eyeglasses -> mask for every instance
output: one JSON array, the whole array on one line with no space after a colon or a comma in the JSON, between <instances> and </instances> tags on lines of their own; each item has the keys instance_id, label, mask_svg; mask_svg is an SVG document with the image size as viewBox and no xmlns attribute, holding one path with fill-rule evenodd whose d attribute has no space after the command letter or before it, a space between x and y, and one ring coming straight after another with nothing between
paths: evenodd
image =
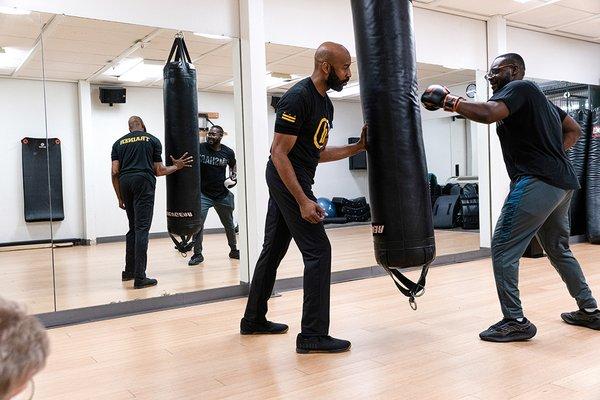
<instances>
[{"instance_id":1,"label":"eyeglasses","mask_svg":"<svg viewBox=\"0 0 600 400\"><path fill-rule=\"evenodd\" d=\"M492 77L494 77L498 75L503 68L510 67L519 67L515 64L508 64L500 66L493 68L491 68L484 76L485 79L488 80Z\"/></svg>"},{"instance_id":2,"label":"eyeglasses","mask_svg":"<svg viewBox=\"0 0 600 400\"><path fill-rule=\"evenodd\" d=\"M35 385L33 379L30 379L26 387L23 391L19 393L15 396L10 399L11 400L32 400L34 396L35 390Z\"/></svg>"}]
</instances>

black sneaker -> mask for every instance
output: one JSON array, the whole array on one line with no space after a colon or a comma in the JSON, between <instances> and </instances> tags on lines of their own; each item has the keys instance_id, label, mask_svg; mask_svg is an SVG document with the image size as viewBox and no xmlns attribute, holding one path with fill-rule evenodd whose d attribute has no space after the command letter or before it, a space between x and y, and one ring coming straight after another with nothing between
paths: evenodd
<instances>
[{"instance_id":1,"label":"black sneaker","mask_svg":"<svg viewBox=\"0 0 600 400\"><path fill-rule=\"evenodd\" d=\"M129 281L134 279L134 273L132 272L122 271L122 281Z\"/></svg>"},{"instance_id":2,"label":"black sneaker","mask_svg":"<svg viewBox=\"0 0 600 400\"><path fill-rule=\"evenodd\" d=\"M239 250L235 249L233 250L231 250L229 254L229 258L234 259L240 259L240 254Z\"/></svg>"},{"instance_id":3,"label":"black sneaker","mask_svg":"<svg viewBox=\"0 0 600 400\"><path fill-rule=\"evenodd\" d=\"M520 322L514 319L505 318L479 334L481 340L493 342L501 342L524 341L533 338L537 332L535 325L525 318Z\"/></svg>"},{"instance_id":4,"label":"black sneaker","mask_svg":"<svg viewBox=\"0 0 600 400\"><path fill-rule=\"evenodd\" d=\"M135 278L134 285L134 289L139 289L143 288L157 285L158 281L156 279L150 278L145 278L140 280L136 279Z\"/></svg>"},{"instance_id":5,"label":"black sneaker","mask_svg":"<svg viewBox=\"0 0 600 400\"><path fill-rule=\"evenodd\" d=\"M596 310L592 312L588 312L582 309L573 312L563 313L562 312L561 317L566 323L574 325L583 326L592 329L596 330L600 330L600 310Z\"/></svg>"},{"instance_id":6,"label":"black sneaker","mask_svg":"<svg viewBox=\"0 0 600 400\"><path fill-rule=\"evenodd\" d=\"M260 322L256 322L250 321L243 317L240 322L240 333L243 335L271 334L283 334L287 332L289 328L286 324L276 323L270 321Z\"/></svg>"},{"instance_id":7,"label":"black sneaker","mask_svg":"<svg viewBox=\"0 0 600 400\"><path fill-rule=\"evenodd\" d=\"M300 333L297 337L296 346L296 352L301 354L316 353L336 353L348 351L351 346L351 342L346 340L337 339L327 335L317 336L306 336Z\"/></svg>"},{"instance_id":8,"label":"black sneaker","mask_svg":"<svg viewBox=\"0 0 600 400\"><path fill-rule=\"evenodd\" d=\"M204 258L202 254L194 254L189 261L188 264L190 266L198 265L204 261Z\"/></svg>"}]
</instances>

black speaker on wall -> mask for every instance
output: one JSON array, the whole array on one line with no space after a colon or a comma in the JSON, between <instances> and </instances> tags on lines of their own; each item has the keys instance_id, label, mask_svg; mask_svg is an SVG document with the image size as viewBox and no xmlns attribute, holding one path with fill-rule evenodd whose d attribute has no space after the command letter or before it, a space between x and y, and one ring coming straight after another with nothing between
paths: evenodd
<instances>
[{"instance_id":1,"label":"black speaker on wall","mask_svg":"<svg viewBox=\"0 0 600 400\"><path fill-rule=\"evenodd\" d=\"M367 165L366 152L364 151L353 156L349 157L349 170L367 170ZM348 144L350 144L358 142L361 139L358 137L348 137Z\"/></svg>"},{"instance_id":2,"label":"black speaker on wall","mask_svg":"<svg viewBox=\"0 0 600 400\"><path fill-rule=\"evenodd\" d=\"M111 107L115 103L126 103L126 89L121 87L99 87L99 94L100 102L105 104L108 103Z\"/></svg>"}]
</instances>

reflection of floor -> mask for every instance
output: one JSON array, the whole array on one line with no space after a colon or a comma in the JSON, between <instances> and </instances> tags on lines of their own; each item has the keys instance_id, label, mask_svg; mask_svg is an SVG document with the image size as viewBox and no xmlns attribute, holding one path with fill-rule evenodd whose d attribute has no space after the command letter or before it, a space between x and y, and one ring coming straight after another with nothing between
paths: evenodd
<instances>
[{"instance_id":1,"label":"reflection of floor","mask_svg":"<svg viewBox=\"0 0 600 400\"><path fill-rule=\"evenodd\" d=\"M464 399L514 400L537 399L597 399L600 392L600 349L598 332L562 323L559 314L577 307L546 258L523 260L520 279L521 294L527 315L538 327L538 335L529 342L498 344L480 341L476 334L501 318L490 262L489 258L472 262L435 267L430 271L426 294L418 300L419 309L413 312L387 276L332 285L331 334L353 341L351 352L335 355L297 355L294 350L301 315L302 291L286 292L270 301L269 318L290 325L290 332L284 335L262 336L239 336L239 323L245 304L245 298L49 330L52 351L46 369L36 377L36 396L48 400L71 399L244 399ZM600 260L597 246L579 243L572 248L585 269L588 281L596 293L600 292Z\"/></svg>"},{"instance_id":2,"label":"reflection of floor","mask_svg":"<svg viewBox=\"0 0 600 400\"><path fill-rule=\"evenodd\" d=\"M132 290L132 282L121 283L120 274L124 264L124 243L111 243L92 246L63 247L54 249L54 261L56 276L56 293L57 309L61 310L200 290L239 284L239 262L228 258L229 249L224 234L205 235L204 248L205 263L195 267L187 267L188 258L184 259L174 249L170 239L154 239L150 242L148 256L148 275L159 279L159 286L140 290ZM37 313L53 311L53 298L50 248L4 252L0 252L0 292L3 296L24 302L28 305L30 312ZM336 271L375 265L370 226L354 226L327 230L332 245L333 257L332 270ZM479 237L477 232L436 231L437 255L450 254L479 249ZM293 243L278 272L278 278L300 276L303 270L302 259L297 247Z\"/></svg>"},{"instance_id":3,"label":"reflection of floor","mask_svg":"<svg viewBox=\"0 0 600 400\"><path fill-rule=\"evenodd\" d=\"M332 247L332 271L338 271L376 265L373 249L373 242L370 225L354 226L328 229L327 233ZM435 230L437 255L452 254L460 253L479 249L479 233L470 231L455 231ZM284 278L300 276L303 270L302 257L296 245L292 244L278 271L278 278Z\"/></svg>"}]
</instances>

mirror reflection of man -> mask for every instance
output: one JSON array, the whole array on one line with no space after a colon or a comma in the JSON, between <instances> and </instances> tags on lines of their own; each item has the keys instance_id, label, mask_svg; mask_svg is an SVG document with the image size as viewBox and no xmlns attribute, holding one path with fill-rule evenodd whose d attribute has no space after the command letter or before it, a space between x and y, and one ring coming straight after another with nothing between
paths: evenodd
<instances>
[{"instance_id":1,"label":"mirror reflection of man","mask_svg":"<svg viewBox=\"0 0 600 400\"><path fill-rule=\"evenodd\" d=\"M206 141L199 144L199 158L201 169L201 228L194 237L194 254L187 265L197 265L203 262L204 258L202 254L203 246L203 233L204 225L209 209L214 208L224 227L228 244L230 248L229 257L233 259L239 259L239 251L237 247L235 228L233 216L234 206L234 195L229 189L237 184L236 164L235 153L231 148L221 143L224 133L222 126L214 125L208 131ZM227 167L229 167L229 175L227 175Z\"/></svg>"},{"instance_id":2,"label":"mirror reflection of man","mask_svg":"<svg viewBox=\"0 0 600 400\"><path fill-rule=\"evenodd\" d=\"M125 269L122 273L122 281L134 280L134 288L139 289L156 285L158 280L146 276L147 255L149 232L152 223L156 181L156 176L165 176L192 165L193 157L186 152L179 159L169 156L173 165L165 166L162 161L162 146L158 138L148 133L142 119L138 116L133 116L128 119L129 133L121 137L113 144L111 156L112 164L112 182L118 201L118 206L126 211L129 223L129 230L126 235L126 258Z\"/></svg>"}]
</instances>

